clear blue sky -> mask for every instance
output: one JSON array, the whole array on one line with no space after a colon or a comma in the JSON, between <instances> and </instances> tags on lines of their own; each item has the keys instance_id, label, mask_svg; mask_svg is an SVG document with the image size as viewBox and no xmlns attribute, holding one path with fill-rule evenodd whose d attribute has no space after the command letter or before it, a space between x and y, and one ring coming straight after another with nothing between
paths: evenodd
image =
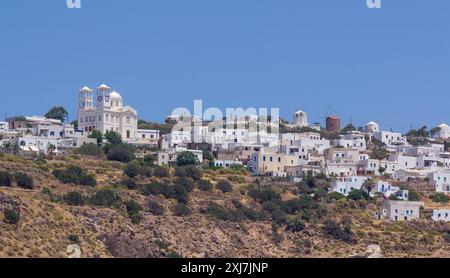
<instances>
[{"instance_id":1,"label":"clear blue sky","mask_svg":"<svg viewBox=\"0 0 450 278\"><path fill-rule=\"evenodd\" d=\"M52 106L62 105L68 109L72 120L76 114L77 90L86 85L93 87L105 82L123 94L126 103L135 107L143 119L161 122L175 107L184 106L191 108L195 98L203 99L206 106L231 107L280 107L282 116L290 119L292 113L301 108L309 113L311 122L322 121L327 112L339 115L345 125L351 116L356 126L372 120L378 121L384 129L407 130L412 123L416 127L423 125L433 126L450 120L450 0L382 0L384 6L379 10L369 10L363 0L82 0L82 9L76 10L66 9L65 0L3 0L0 4L0 80L1 92L0 115L43 114Z\"/></svg>"}]
</instances>

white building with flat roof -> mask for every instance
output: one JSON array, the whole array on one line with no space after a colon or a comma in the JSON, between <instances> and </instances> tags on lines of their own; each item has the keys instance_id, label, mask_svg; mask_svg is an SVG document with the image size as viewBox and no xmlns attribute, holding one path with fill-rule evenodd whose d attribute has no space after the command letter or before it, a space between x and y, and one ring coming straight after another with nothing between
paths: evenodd
<instances>
[{"instance_id":1,"label":"white building with flat roof","mask_svg":"<svg viewBox=\"0 0 450 278\"><path fill-rule=\"evenodd\" d=\"M450 222L450 209L434 209L433 212L432 216L432 220L437 221L439 221Z\"/></svg>"}]
</instances>

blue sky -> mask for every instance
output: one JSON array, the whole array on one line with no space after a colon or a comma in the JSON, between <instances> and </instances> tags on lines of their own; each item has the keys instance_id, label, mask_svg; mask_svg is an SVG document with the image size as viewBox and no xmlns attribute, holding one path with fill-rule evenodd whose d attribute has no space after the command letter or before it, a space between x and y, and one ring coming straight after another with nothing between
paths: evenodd
<instances>
[{"instance_id":1,"label":"blue sky","mask_svg":"<svg viewBox=\"0 0 450 278\"><path fill-rule=\"evenodd\" d=\"M126 103L138 109L140 118L161 122L174 108L182 106L192 108L194 99L204 99L204 106L231 107L279 107L283 117L290 119L292 113L301 108L309 113L310 122L322 122L326 112L339 115L345 125L351 116L357 126L372 120L379 122L384 129L407 130L412 123L415 128L424 125L433 126L450 120L450 0L382 0L383 9L369 10L363 0L82 0L82 9L72 11L66 7L65 0L3 0L0 4L0 80L1 90L0 115L43 114L53 105L62 105L68 109L72 119L76 114L77 90L86 85L93 87L105 82L121 93Z\"/></svg>"}]
</instances>

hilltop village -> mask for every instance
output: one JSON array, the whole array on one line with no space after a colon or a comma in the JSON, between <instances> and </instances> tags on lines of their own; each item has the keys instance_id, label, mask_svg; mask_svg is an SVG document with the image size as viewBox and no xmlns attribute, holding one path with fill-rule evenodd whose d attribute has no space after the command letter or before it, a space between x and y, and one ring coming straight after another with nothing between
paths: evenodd
<instances>
[{"instance_id":1,"label":"hilltop village","mask_svg":"<svg viewBox=\"0 0 450 278\"><path fill-rule=\"evenodd\" d=\"M79 206L87 205L113 207L97 201L108 189L95 190L100 185L105 187L121 184L146 196L160 196L177 201L173 204L145 200L148 211L138 202L128 200L122 204L132 222L138 225L146 214L163 215L166 207L178 217L190 215L195 210L215 216L222 221L236 221L238 212L246 219L273 221L271 236L281 241L279 231L282 226L288 232L300 232L310 225L311 212L317 217L317 224L331 238L353 244L357 234L345 218L335 211L335 219L322 219L320 215L321 202L338 206L347 201L363 206L365 216L377 223L416 222L441 224L441 239L434 238L437 246L441 240L450 240L450 230L446 223L450 221L449 195L450 191L450 126L443 124L430 129L424 127L404 134L385 130L375 122L368 122L364 127L342 126L339 117L329 114L323 127L319 123L309 124L306 111L296 111L291 121L253 115L237 115L232 118L205 122L200 118L184 114L169 116L163 124L140 120L136 109L125 105L123 97L107 85L100 85L95 91L85 86L78 93L78 107L77 120L68 124L64 107L55 107L44 116L14 116L0 123L0 151L2 159L0 166L0 209L4 210L4 222L18 224L24 209L9 195L4 193L4 188L28 190L54 198L59 193L56 203ZM15 172L17 158L21 164L49 171L49 177L37 180L28 170ZM234 192L235 198L221 200L220 195L192 197L198 186L199 193L213 191L214 185L220 194ZM91 168L109 161L114 169L107 173ZM267 253L261 251L260 256L282 256L274 251ZM81 184L95 189L74 191ZM76 186L63 190L58 187L58 183ZM184 249L185 255L206 256L193 253ZM135 254L119 253L115 256L139 256ZM73 161L72 165L59 165L62 161ZM54 182L53 187L46 185L46 180ZM377 240L363 242L382 244ZM131 197L119 197L123 201ZM215 253L216 256L229 256Z\"/></svg>"}]
</instances>

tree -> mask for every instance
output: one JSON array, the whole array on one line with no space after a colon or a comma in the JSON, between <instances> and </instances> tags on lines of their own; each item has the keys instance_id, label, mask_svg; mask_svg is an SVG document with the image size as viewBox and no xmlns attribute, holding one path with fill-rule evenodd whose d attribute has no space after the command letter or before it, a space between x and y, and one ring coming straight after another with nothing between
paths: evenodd
<instances>
[{"instance_id":1,"label":"tree","mask_svg":"<svg viewBox=\"0 0 450 278\"><path fill-rule=\"evenodd\" d=\"M66 109L64 107L58 106L59 107L54 107L49 110L45 115L46 118L50 119L54 119L61 120L61 122L65 122L68 117L68 113Z\"/></svg>"},{"instance_id":2,"label":"tree","mask_svg":"<svg viewBox=\"0 0 450 278\"><path fill-rule=\"evenodd\" d=\"M130 145L121 143L121 144L114 145L108 150L107 155L108 160L124 162L124 163L128 163L135 159L134 150L134 148Z\"/></svg>"},{"instance_id":3,"label":"tree","mask_svg":"<svg viewBox=\"0 0 450 278\"><path fill-rule=\"evenodd\" d=\"M117 145L122 144L123 141L121 136L118 132L112 131L106 131L105 135L104 133L104 138L106 139L109 144L113 145Z\"/></svg>"},{"instance_id":4,"label":"tree","mask_svg":"<svg viewBox=\"0 0 450 278\"><path fill-rule=\"evenodd\" d=\"M350 191L347 197L348 199L355 200L367 200L369 199L369 195L366 191L362 190L354 190Z\"/></svg>"},{"instance_id":5,"label":"tree","mask_svg":"<svg viewBox=\"0 0 450 278\"><path fill-rule=\"evenodd\" d=\"M209 150L204 150L202 151L203 153L203 159L210 161L213 161L214 160L214 156L212 154Z\"/></svg>"},{"instance_id":6,"label":"tree","mask_svg":"<svg viewBox=\"0 0 450 278\"><path fill-rule=\"evenodd\" d=\"M341 131L342 134L345 134L350 131L354 131L356 130L355 126L352 125L354 124L349 123L348 125L344 127Z\"/></svg>"},{"instance_id":7,"label":"tree","mask_svg":"<svg viewBox=\"0 0 450 278\"><path fill-rule=\"evenodd\" d=\"M103 139L103 135L100 131L96 130L93 130L89 136L88 134L88 138L92 138L97 140L97 144L99 147L102 143Z\"/></svg>"},{"instance_id":8,"label":"tree","mask_svg":"<svg viewBox=\"0 0 450 278\"><path fill-rule=\"evenodd\" d=\"M133 161L133 162L127 164L127 165L124 170L125 175L126 175L131 178L134 178L139 175L140 169L140 165L136 162Z\"/></svg>"},{"instance_id":9,"label":"tree","mask_svg":"<svg viewBox=\"0 0 450 278\"><path fill-rule=\"evenodd\" d=\"M450 201L450 197L443 193L435 193L429 198L431 198L433 202L440 203L448 203Z\"/></svg>"},{"instance_id":10,"label":"tree","mask_svg":"<svg viewBox=\"0 0 450 278\"><path fill-rule=\"evenodd\" d=\"M116 193L112 190L108 189L103 189L98 191L95 195L91 197L90 203L95 206L99 206L110 207L118 203L119 198Z\"/></svg>"},{"instance_id":11,"label":"tree","mask_svg":"<svg viewBox=\"0 0 450 278\"><path fill-rule=\"evenodd\" d=\"M177 155L177 164L178 166L193 165L198 165L199 162L197 156L195 155L191 152L186 151Z\"/></svg>"},{"instance_id":12,"label":"tree","mask_svg":"<svg viewBox=\"0 0 450 278\"><path fill-rule=\"evenodd\" d=\"M329 194L329 199L332 200L337 200L344 199L345 197L344 195L338 192L332 192L330 193Z\"/></svg>"},{"instance_id":13,"label":"tree","mask_svg":"<svg viewBox=\"0 0 450 278\"><path fill-rule=\"evenodd\" d=\"M408 199L410 201L420 201L420 196L415 190L411 189L409 190Z\"/></svg>"},{"instance_id":14,"label":"tree","mask_svg":"<svg viewBox=\"0 0 450 278\"><path fill-rule=\"evenodd\" d=\"M389 152L384 148L381 148L377 149L373 149L370 155L370 158L373 159L382 160L386 159L389 155Z\"/></svg>"},{"instance_id":15,"label":"tree","mask_svg":"<svg viewBox=\"0 0 450 278\"><path fill-rule=\"evenodd\" d=\"M78 130L78 120L75 120L73 121L69 124L73 125L75 130Z\"/></svg>"},{"instance_id":16,"label":"tree","mask_svg":"<svg viewBox=\"0 0 450 278\"><path fill-rule=\"evenodd\" d=\"M366 191L370 196L370 194L372 190L375 186L376 180L372 178L367 178L369 179L365 180L362 186L362 188L366 190Z\"/></svg>"},{"instance_id":17,"label":"tree","mask_svg":"<svg viewBox=\"0 0 450 278\"><path fill-rule=\"evenodd\" d=\"M49 154L53 154L56 150L56 146L53 144L49 143L47 146L47 150L51 153Z\"/></svg>"},{"instance_id":18,"label":"tree","mask_svg":"<svg viewBox=\"0 0 450 278\"><path fill-rule=\"evenodd\" d=\"M154 155L147 155L144 157L144 161L146 165L153 166L157 160L157 157Z\"/></svg>"},{"instance_id":19,"label":"tree","mask_svg":"<svg viewBox=\"0 0 450 278\"><path fill-rule=\"evenodd\" d=\"M84 144L74 151L77 153L84 155L97 156L101 155L103 151L102 150L97 144L93 143L86 143L88 144Z\"/></svg>"},{"instance_id":20,"label":"tree","mask_svg":"<svg viewBox=\"0 0 450 278\"><path fill-rule=\"evenodd\" d=\"M63 169L57 169L53 170L53 175L64 184L68 184L72 183L77 185L96 186L97 181L96 180L94 176L89 174L84 170L80 167L75 165L70 165Z\"/></svg>"}]
</instances>

